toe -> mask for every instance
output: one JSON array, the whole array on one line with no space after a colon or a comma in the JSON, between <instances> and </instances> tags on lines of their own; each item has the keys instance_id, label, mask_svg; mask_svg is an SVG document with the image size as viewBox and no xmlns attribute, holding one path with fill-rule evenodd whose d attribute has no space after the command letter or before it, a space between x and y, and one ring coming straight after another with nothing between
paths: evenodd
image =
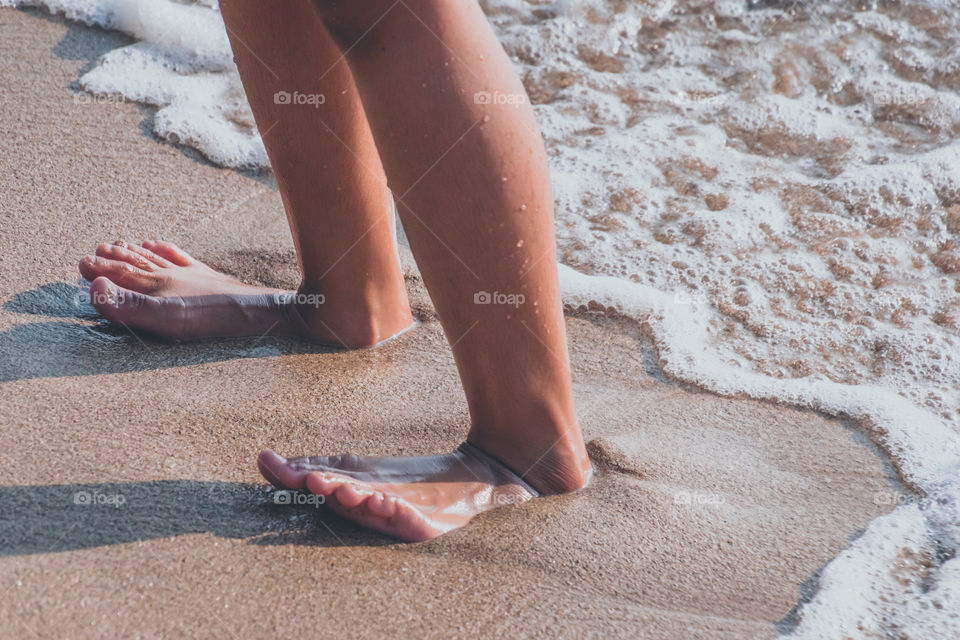
<instances>
[{"instance_id":1,"label":"toe","mask_svg":"<svg viewBox=\"0 0 960 640\"><path fill-rule=\"evenodd\" d=\"M307 471L295 469L291 465L288 460L269 449L264 449L258 456L258 467L261 473L270 483L279 488L288 489L303 489L306 485Z\"/></svg>"},{"instance_id":2,"label":"toe","mask_svg":"<svg viewBox=\"0 0 960 640\"><path fill-rule=\"evenodd\" d=\"M387 495L380 492L375 492L367 501L367 507L372 515L380 518L387 519L391 518L396 513L396 497Z\"/></svg>"},{"instance_id":3,"label":"toe","mask_svg":"<svg viewBox=\"0 0 960 640\"><path fill-rule=\"evenodd\" d=\"M103 277L124 288L143 293L152 291L159 287L162 279L158 274L151 273L126 261L112 259L100 256L85 256L80 262L79 268L82 275L87 279L92 281L99 277Z\"/></svg>"},{"instance_id":4,"label":"toe","mask_svg":"<svg viewBox=\"0 0 960 640\"><path fill-rule=\"evenodd\" d=\"M157 266L143 256L128 249L126 245L106 244L101 244L97 248L95 252L97 256L111 260L125 262L147 272L151 271Z\"/></svg>"},{"instance_id":5,"label":"toe","mask_svg":"<svg viewBox=\"0 0 960 640\"><path fill-rule=\"evenodd\" d=\"M450 528L439 526L435 523L430 522L424 513L405 500L397 499L395 503L394 512L389 518L384 520L384 525L381 530L398 538L411 542L418 542L428 540L447 532Z\"/></svg>"},{"instance_id":6,"label":"toe","mask_svg":"<svg viewBox=\"0 0 960 640\"><path fill-rule=\"evenodd\" d=\"M192 257L173 243L153 241L146 241L141 245L145 248L179 266L190 266L194 261Z\"/></svg>"},{"instance_id":7,"label":"toe","mask_svg":"<svg viewBox=\"0 0 960 640\"><path fill-rule=\"evenodd\" d=\"M133 297L140 294L119 287L106 277L98 276L93 281L90 287L90 302L98 312L112 322L126 325L131 318L130 310L133 304Z\"/></svg>"},{"instance_id":8,"label":"toe","mask_svg":"<svg viewBox=\"0 0 960 640\"><path fill-rule=\"evenodd\" d=\"M121 287L109 278L101 276L95 278L90 287L90 302L109 321L123 326L130 330L137 329L161 337L177 339L183 327L183 315L178 307L170 302Z\"/></svg>"},{"instance_id":9,"label":"toe","mask_svg":"<svg viewBox=\"0 0 960 640\"><path fill-rule=\"evenodd\" d=\"M365 527L408 542L416 542L428 540L447 531L447 529L434 526L424 517L423 513L404 500L390 496L384 496L384 503L380 505L376 492L353 507L340 501L341 490L338 490L335 494L327 498L326 503L329 508L340 515ZM382 515L388 510L390 515Z\"/></svg>"},{"instance_id":10,"label":"toe","mask_svg":"<svg viewBox=\"0 0 960 640\"><path fill-rule=\"evenodd\" d=\"M318 472L309 472L306 477L306 488L312 493L319 495L329 496L335 491L336 487L327 482L323 474Z\"/></svg>"},{"instance_id":11,"label":"toe","mask_svg":"<svg viewBox=\"0 0 960 640\"><path fill-rule=\"evenodd\" d=\"M334 495L341 486L349 482L348 478L342 477L337 475L314 471L309 473L306 478L306 486L309 491L319 495L330 496Z\"/></svg>"},{"instance_id":12,"label":"toe","mask_svg":"<svg viewBox=\"0 0 960 640\"><path fill-rule=\"evenodd\" d=\"M157 267L164 268L170 268L175 266L173 263L143 246L134 244L126 244L125 248L130 251L143 257Z\"/></svg>"},{"instance_id":13,"label":"toe","mask_svg":"<svg viewBox=\"0 0 960 640\"><path fill-rule=\"evenodd\" d=\"M368 500L375 492L370 488L358 483L345 482L336 489L335 495L338 502L348 508L354 508L359 506Z\"/></svg>"}]
</instances>

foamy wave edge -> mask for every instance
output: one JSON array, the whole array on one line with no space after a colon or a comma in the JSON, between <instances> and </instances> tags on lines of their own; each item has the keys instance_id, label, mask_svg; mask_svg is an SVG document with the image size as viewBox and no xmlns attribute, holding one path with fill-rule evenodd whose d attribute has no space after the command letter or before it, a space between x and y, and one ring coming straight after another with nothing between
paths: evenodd
<instances>
[{"instance_id":1,"label":"foamy wave edge","mask_svg":"<svg viewBox=\"0 0 960 640\"><path fill-rule=\"evenodd\" d=\"M924 582L932 587L925 594L935 593L942 584L944 592L928 598L956 599L955 575L960 572L960 559L954 556L960 548L960 444L950 428L937 416L880 387L841 384L825 379L776 379L730 365L709 351L707 325L697 320L708 316L705 308L658 289L612 277L586 275L560 263L559 272L564 303L575 306L601 306L642 322L650 330L659 354L659 366L672 377L723 396L745 395L757 399L775 401L855 420L888 455L904 481L922 496L871 522L864 534L830 562L821 574L817 594L801 608L799 623L785 638L883 637L892 620L906 613L896 606L920 595L896 578L905 548L932 563ZM945 638L957 622L949 619L949 604L941 621L930 616L924 623L942 631ZM949 583L936 574L951 576Z\"/></svg>"},{"instance_id":2,"label":"foamy wave edge","mask_svg":"<svg viewBox=\"0 0 960 640\"><path fill-rule=\"evenodd\" d=\"M259 170L270 167L267 155L243 92L224 24L217 8L217 0L196 0L196 4L182 4L165 0L0 0L0 7L39 8L72 21L123 33L134 38L137 42L108 51L77 82L83 90L96 95L118 95L128 100L157 107L152 124L154 134L164 140L196 149L213 163L230 168Z\"/></svg>"}]
</instances>

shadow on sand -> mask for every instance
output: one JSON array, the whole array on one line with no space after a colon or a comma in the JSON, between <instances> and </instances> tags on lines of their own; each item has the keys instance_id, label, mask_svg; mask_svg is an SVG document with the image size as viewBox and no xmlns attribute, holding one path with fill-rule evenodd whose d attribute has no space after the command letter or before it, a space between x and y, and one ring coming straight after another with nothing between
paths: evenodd
<instances>
[{"instance_id":1,"label":"shadow on sand","mask_svg":"<svg viewBox=\"0 0 960 640\"><path fill-rule=\"evenodd\" d=\"M89 303L87 289L77 285L54 283L15 295L2 305L5 310L17 313L64 319L18 325L0 334L0 382L46 377L64 377L152 370L243 358L276 356L284 354L331 353L339 350L281 337L232 338L180 344L159 341L144 334L108 324Z\"/></svg>"},{"instance_id":2,"label":"shadow on sand","mask_svg":"<svg viewBox=\"0 0 960 640\"><path fill-rule=\"evenodd\" d=\"M211 533L223 538L248 539L250 544L265 545L296 544L327 547L344 546L383 546L397 541L362 529L337 516L324 506L310 503L316 496L273 491L265 485L185 480L147 482L0 487L0 557L61 552L200 533Z\"/></svg>"},{"instance_id":3,"label":"shadow on sand","mask_svg":"<svg viewBox=\"0 0 960 640\"><path fill-rule=\"evenodd\" d=\"M314 502L314 497L303 494L285 504L275 498L279 495L266 485L185 480L145 482L24 486L0 486L0 557L76 550L198 533L212 533L223 538L248 539L251 544L303 544L315 546L386 545L395 541L357 527ZM31 378L75 376L151 370L242 358L337 351L289 339L272 337L214 340L185 344L164 343L106 323L89 304L86 286L55 283L17 294L3 304L4 311L45 317L45 321L18 325L0 334L0 382Z\"/></svg>"}]
</instances>

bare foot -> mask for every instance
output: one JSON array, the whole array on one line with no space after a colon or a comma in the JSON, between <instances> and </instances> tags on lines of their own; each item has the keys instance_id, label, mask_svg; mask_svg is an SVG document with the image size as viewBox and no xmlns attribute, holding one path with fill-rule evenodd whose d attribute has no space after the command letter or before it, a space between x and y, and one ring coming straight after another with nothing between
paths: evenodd
<instances>
[{"instance_id":1,"label":"bare foot","mask_svg":"<svg viewBox=\"0 0 960 640\"><path fill-rule=\"evenodd\" d=\"M372 314L369 309L342 302L328 307L321 292L294 292L249 285L209 267L171 243L147 241L139 245L129 243L101 244L94 255L85 256L79 263L80 275L91 281L90 298L94 307L110 321L164 338L178 341L203 338L273 335L293 336L338 346L357 347L372 346L401 332L414 324L409 309L398 305L388 314Z\"/></svg>"},{"instance_id":2,"label":"bare foot","mask_svg":"<svg viewBox=\"0 0 960 640\"><path fill-rule=\"evenodd\" d=\"M327 505L337 513L365 527L408 541L423 541L464 526L476 515L496 507L526 502L541 494L504 465L468 442L451 454L422 457L362 457L353 455L322 457L284 458L269 450L262 451L257 462L263 476L277 487L287 489L306 489L315 494L325 496ZM588 475L573 484L574 489L585 485Z\"/></svg>"}]
</instances>

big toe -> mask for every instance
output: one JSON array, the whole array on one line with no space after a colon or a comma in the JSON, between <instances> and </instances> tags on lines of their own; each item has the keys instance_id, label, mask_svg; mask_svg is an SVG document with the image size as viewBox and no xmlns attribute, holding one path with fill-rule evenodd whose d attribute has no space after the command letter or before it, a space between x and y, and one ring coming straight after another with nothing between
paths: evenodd
<instances>
[{"instance_id":1,"label":"big toe","mask_svg":"<svg viewBox=\"0 0 960 640\"><path fill-rule=\"evenodd\" d=\"M122 325L130 329L136 328L152 334L163 335L173 335L172 329L176 327L177 317L159 299L120 287L106 277L98 276L93 281L90 287L90 302L97 311L111 322Z\"/></svg>"},{"instance_id":2,"label":"big toe","mask_svg":"<svg viewBox=\"0 0 960 640\"><path fill-rule=\"evenodd\" d=\"M98 312L112 322L123 323L130 319L130 313L129 304L134 292L119 287L103 275L94 277L89 290L91 304Z\"/></svg>"},{"instance_id":3,"label":"big toe","mask_svg":"<svg viewBox=\"0 0 960 640\"><path fill-rule=\"evenodd\" d=\"M259 469L264 478L276 487L283 489L303 489L306 485L307 471L295 469L287 459L269 449L265 449L260 452L257 462Z\"/></svg>"}]
</instances>

